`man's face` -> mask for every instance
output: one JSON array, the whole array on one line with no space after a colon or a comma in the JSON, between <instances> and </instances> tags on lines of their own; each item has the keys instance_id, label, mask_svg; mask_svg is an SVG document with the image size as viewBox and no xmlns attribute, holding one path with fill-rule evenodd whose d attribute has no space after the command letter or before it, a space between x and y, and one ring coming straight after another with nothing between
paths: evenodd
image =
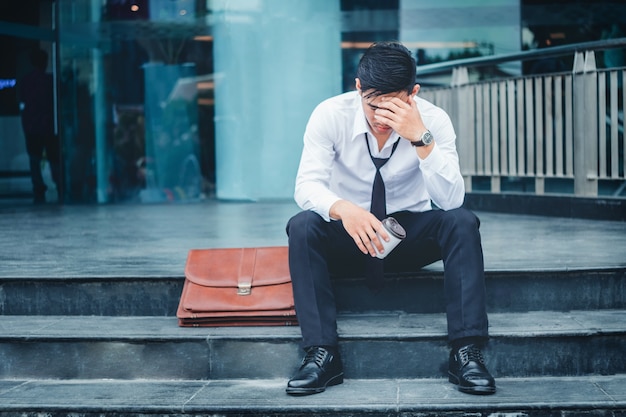
<instances>
[{"instance_id":1,"label":"man's face","mask_svg":"<svg viewBox=\"0 0 626 417\"><path fill-rule=\"evenodd\" d=\"M367 96L373 92L372 90L366 91L362 91L360 87L360 81L357 77L356 82L356 87L360 94L365 116L373 134L378 137L385 137L391 135L392 128L389 126L376 120L374 116L379 103L392 97L396 97L408 103L413 98L405 91L395 92L382 95Z\"/></svg>"}]
</instances>

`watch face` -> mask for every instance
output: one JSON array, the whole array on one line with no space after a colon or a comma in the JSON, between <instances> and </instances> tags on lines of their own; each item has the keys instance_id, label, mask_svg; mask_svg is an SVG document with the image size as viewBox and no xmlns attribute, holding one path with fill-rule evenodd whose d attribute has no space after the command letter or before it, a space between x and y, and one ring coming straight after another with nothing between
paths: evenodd
<instances>
[{"instance_id":1,"label":"watch face","mask_svg":"<svg viewBox=\"0 0 626 417\"><path fill-rule=\"evenodd\" d=\"M433 141L433 137L431 133L428 131L427 131L422 135L421 140L425 145L429 145Z\"/></svg>"}]
</instances>

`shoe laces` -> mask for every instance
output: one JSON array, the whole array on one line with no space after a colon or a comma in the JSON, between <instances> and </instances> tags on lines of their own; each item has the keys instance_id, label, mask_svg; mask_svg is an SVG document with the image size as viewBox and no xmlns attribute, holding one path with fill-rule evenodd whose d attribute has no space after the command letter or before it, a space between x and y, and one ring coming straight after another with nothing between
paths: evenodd
<instances>
[{"instance_id":1,"label":"shoe laces","mask_svg":"<svg viewBox=\"0 0 626 417\"><path fill-rule=\"evenodd\" d=\"M484 365L484 358L481 350L477 347L473 345L469 345L463 347L459 349L457 354L462 365L463 366L471 361L477 362L478 363Z\"/></svg>"},{"instance_id":2,"label":"shoe laces","mask_svg":"<svg viewBox=\"0 0 626 417\"><path fill-rule=\"evenodd\" d=\"M320 368L323 366L324 362L329 355L329 353L326 349L322 348L312 348L307 351L302 363L304 365L310 363L314 363Z\"/></svg>"}]
</instances>

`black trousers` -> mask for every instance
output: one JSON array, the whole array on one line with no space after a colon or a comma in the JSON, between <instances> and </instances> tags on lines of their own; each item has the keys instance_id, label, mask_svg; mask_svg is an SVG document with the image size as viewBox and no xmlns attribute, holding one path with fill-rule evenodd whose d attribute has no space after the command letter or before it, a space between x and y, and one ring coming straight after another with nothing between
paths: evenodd
<instances>
[{"instance_id":1,"label":"black trousers","mask_svg":"<svg viewBox=\"0 0 626 417\"><path fill-rule=\"evenodd\" d=\"M460 208L448 211L436 210L421 213L401 212L390 214L406 229L407 237L384 259L385 271L415 271L442 258L444 265L444 286L445 290L448 338L450 342L464 338L488 339L488 332L483 257L478 218L469 210ZM360 251L339 220L328 222L312 211L302 211L290 219L287 225L289 252L289 263L294 293L295 306L302 334L302 347L319 346L336 346L338 342L335 301L330 275L362 274L368 257Z\"/></svg>"}]
</instances>

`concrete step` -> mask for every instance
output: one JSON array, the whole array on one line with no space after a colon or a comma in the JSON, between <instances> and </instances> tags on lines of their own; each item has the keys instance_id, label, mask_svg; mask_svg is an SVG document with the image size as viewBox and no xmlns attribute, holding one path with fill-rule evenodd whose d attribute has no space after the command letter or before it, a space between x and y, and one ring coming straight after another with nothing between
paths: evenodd
<instances>
[{"instance_id":1,"label":"concrete step","mask_svg":"<svg viewBox=\"0 0 626 417\"><path fill-rule=\"evenodd\" d=\"M175 317L34 316L0 316L0 379L159 379L204 380L273 378L288 379L302 357L298 345L300 334L298 327L194 328L179 328ZM595 311L490 313L491 340L485 354L490 371L497 377L576 376L626 373L626 310L599 310ZM342 314L338 321L346 377L353 379L439 378L446 375L448 352L446 344L446 322L444 314L387 313Z\"/></svg>"},{"instance_id":2,"label":"concrete step","mask_svg":"<svg viewBox=\"0 0 626 417\"><path fill-rule=\"evenodd\" d=\"M181 268L181 276L120 276L45 278L0 278L0 315L87 315L110 316L175 316L184 279ZM533 269L531 264L524 270L486 271L488 309L493 312L560 311L598 309L626 309L626 267L577 269ZM341 278L336 280L336 297L339 310L344 312L399 311L418 313L435 313L444 312L443 269L436 264L416 274L387 275L388 285L382 292L374 294L368 290L361 278Z\"/></svg>"},{"instance_id":3,"label":"concrete step","mask_svg":"<svg viewBox=\"0 0 626 417\"><path fill-rule=\"evenodd\" d=\"M57 417L95 415L111 417L142 416L151 415L156 416L185 417L190 415L242 417L251 415L272 417L301 416L327 417L332 416L370 417L375 416L397 417L418 416L526 416L530 417L565 416L626 416L626 374L609 376L501 378L497 380L498 392L490 396L473 396L461 393L444 379L346 379L344 384L330 388L325 393L303 397L292 397L285 394L285 381L281 379L212 380L208 381L184 380L0 380L0 417L38 417L45 415Z\"/></svg>"}]
</instances>

